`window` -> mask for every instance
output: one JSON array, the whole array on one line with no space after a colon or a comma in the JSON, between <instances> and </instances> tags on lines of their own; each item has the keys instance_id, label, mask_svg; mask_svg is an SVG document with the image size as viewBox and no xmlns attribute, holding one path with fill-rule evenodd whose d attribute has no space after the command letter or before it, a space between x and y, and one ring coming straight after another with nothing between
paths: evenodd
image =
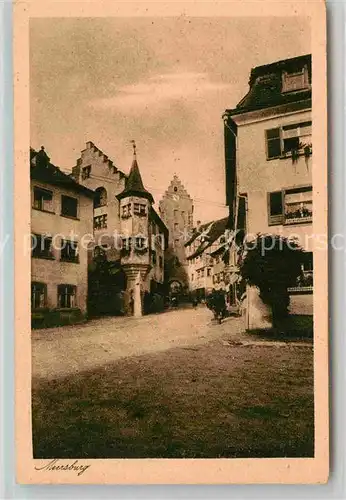
<instances>
[{"instance_id":1,"label":"window","mask_svg":"<svg viewBox=\"0 0 346 500\"><path fill-rule=\"evenodd\" d=\"M303 261L302 268L304 272L313 272L313 252L304 252L303 257Z\"/></svg>"},{"instance_id":2,"label":"window","mask_svg":"<svg viewBox=\"0 0 346 500\"><path fill-rule=\"evenodd\" d=\"M62 240L61 245L61 255L60 260L66 262L71 262L78 263L79 261L78 246L77 242L73 241L66 240Z\"/></svg>"},{"instance_id":3,"label":"window","mask_svg":"<svg viewBox=\"0 0 346 500\"><path fill-rule=\"evenodd\" d=\"M152 253L152 264L155 265L156 265L157 259L156 251L153 250Z\"/></svg>"},{"instance_id":4,"label":"window","mask_svg":"<svg viewBox=\"0 0 346 500\"><path fill-rule=\"evenodd\" d=\"M76 286L67 284L60 284L62 285L58 285L58 307L61 308L72 308L76 307Z\"/></svg>"},{"instance_id":5,"label":"window","mask_svg":"<svg viewBox=\"0 0 346 500\"><path fill-rule=\"evenodd\" d=\"M174 223L174 230L176 233L179 229L179 223Z\"/></svg>"},{"instance_id":6,"label":"window","mask_svg":"<svg viewBox=\"0 0 346 500\"><path fill-rule=\"evenodd\" d=\"M282 75L282 92L291 92L301 90L308 88L309 84L308 79L308 70L305 66L302 70L294 72L290 72L284 71Z\"/></svg>"},{"instance_id":7,"label":"window","mask_svg":"<svg viewBox=\"0 0 346 500\"><path fill-rule=\"evenodd\" d=\"M97 208L108 205L107 204L107 192L105 188L104 187L100 187L95 190L94 199L94 208Z\"/></svg>"},{"instance_id":8,"label":"window","mask_svg":"<svg viewBox=\"0 0 346 500\"><path fill-rule=\"evenodd\" d=\"M33 234L31 238L32 238L32 257L50 259L55 259L52 251L52 238L44 235Z\"/></svg>"},{"instance_id":9,"label":"window","mask_svg":"<svg viewBox=\"0 0 346 500\"><path fill-rule=\"evenodd\" d=\"M194 279L194 275L192 272L191 277L191 281L195 280Z\"/></svg>"},{"instance_id":10,"label":"window","mask_svg":"<svg viewBox=\"0 0 346 500\"><path fill-rule=\"evenodd\" d=\"M312 129L312 122L310 121L286 125L278 128L266 130L267 154L267 159L274 159L292 155L292 151L300 154L305 154L307 150L311 151Z\"/></svg>"},{"instance_id":11,"label":"window","mask_svg":"<svg viewBox=\"0 0 346 500\"><path fill-rule=\"evenodd\" d=\"M178 210L175 209L173 212L174 219L177 219L178 217Z\"/></svg>"},{"instance_id":12,"label":"window","mask_svg":"<svg viewBox=\"0 0 346 500\"><path fill-rule=\"evenodd\" d=\"M61 197L61 215L63 216L77 218L78 206L78 200L75 198L69 196L63 195Z\"/></svg>"},{"instance_id":13,"label":"window","mask_svg":"<svg viewBox=\"0 0 346 500\"><path fill-rule=\"evenodd\" d=\"M163 266L163 258L161 255L159 258L159 266L162 270Z\"/></svg>"},{"instance_id":14,"label":"window","mask_svg":"<svg viewBox=\"0 0 346 500\"><path fill-rule=\"evenodd\" d=\"M89 165L90 166L86 166L82 168L82 180L84 180L88 178L90 178L91 172L91 166Z\"/></svg>"},{"instance_id":15,"label":"window","mask_svg":"<svg viewBox=\"0 0 346 500\"><path fill-rule=\"evenodd\" d=\"M284 154L288 154L292 152L292 150L299 150L311 143L312 131L312 121L297 124L287 125L282 127L283 150Z\"/></svg>"},{"instance_id":16,"label":"window","mask_svg":"<svg viewBox=\"0 0 346 500\"><path fill-rule=\"evenodd\" d=\"M146 214L146 204L134 203L134 214L142 216L145 216Z\"/></svg>"},{"instance_id":17,"label":"window","mask_svg":"<svg viewBox=\"0 0 346 500\"><path fill-rule=\"evenodd\" d=\"M130 252L132 247L132 238L130 237L128 238L122 238L122 250L126 252Z\"/></svg>"},{"instance_id":18,"label":"window","mask_svg":"<svg viewBox=\"0 0 346 500\"><path fill-rule=\"evenodd\" d=\"M211 270L209 267L207 270L207 276L210 277L211 275Z\"/></svg>"},{"instance_id":19,"label":"window","mask_svg":"<svg viewBox=\"0 0 346 500\"><path fill-rule=\"evenodd\" d=\"M127 205L122 206L122 218L127 218L131 217L131 204L127 204Z\"/></svg>"},{"instance_id":20,"label":"window","mask_svg":"<svg viewBox=\"0 0 346 500\"><path fill-rule=\"evenodd\" d=\"M105 214L98 216L94 217L94 229L103 229L107 228L107 214Z\"/></svg>"},{"instance_id":21,"label":"window","mask_svg":"<svg viewBox=\"0 0 346 500\"><path fill-rule=\"evenodd\" d=\"M141 250L146 248L147 246L146 242L146 238L142 237L136 237L135 242L136 240L136 248Z\"/></svg>"},{"instance_id":22,"label":"window","mask_svg":"<svg viewBox=\"0 0 346 500\"><path fill-rule=\"evenodd\" d=\"M175 193L176 191L177 193L178 189L175 185L174 190Z\"/></svg>"},{"instance_id":23,"label":"window","mask_svg":"<svg viewBox=\"0 0 346 500\"><path fill-rule=\"evenodd\" d=\"M52 191L49 191L41 188L35 187L34 188L34 200L33 207L36 209L48 212L53 212L53 195Z\"/></svg>"},{"instance_id":24,"label":"window","mask_svg":"<svg viewBox=\"0 0 346 500\"><path fill-rule=\"evenodd\" d=\"M269 225L293 224L312 221L312 186L299 188L289 189L281 191L269 193L268 198L268 205Z\"/></svg>"},{"instance_id":25,"label":"window","mask_svg":"<svg viewBox=\"0 0 346 500\"><path fill-rule=\"evenodd\" d=\"M304 292L313 292L313 252L303 252L303 260L301 268L301 274L297 279L297 283L295 287L288 288L288 291L292 293L297 292L299 293Z\"/></svg>"},{"instance_id":26,"label":"window","mask_svg":"<svg viewBox=\"0 0 346 500\"><path fill-rule=\"evenodd\" d=\"M284 197L285 223L288 224L293 224L301 222L308 222L312 221L312 188L308 187L307 188L287 190L286 189Z\"/></svg>"},{"instance_id":27,"label":"window","mask_svg":"<svg viewBox=\"0 0 346 500\"><path fill-rule=\"evenodd\" d=\"M275 128L277 129L271 129L266 131L267 143L267 158L270 159L277 158L281 156L281 145L280 128Z\"/></svg>"},{"instance_id":28,"label":"window","mask_svg":"<svg viewBox=\"0 0 346 500\"><path fill-rule=\"evenodd\" d=\"M31 309L33 310L43 308L46 306L46 302L47 290L46 284L38 282L32 282L31 285Z\"/></svg>"},{"instance_id":29,"label":"window","mask_svg":"<svg viewBox=\"0 0 346 500\"><path fill-rule=\"evenodd\" d=\"M179 238L178 238L174 240L174 246L175 248L179 247L179 241L180 243Z\"/></svg>"}]
</instances>

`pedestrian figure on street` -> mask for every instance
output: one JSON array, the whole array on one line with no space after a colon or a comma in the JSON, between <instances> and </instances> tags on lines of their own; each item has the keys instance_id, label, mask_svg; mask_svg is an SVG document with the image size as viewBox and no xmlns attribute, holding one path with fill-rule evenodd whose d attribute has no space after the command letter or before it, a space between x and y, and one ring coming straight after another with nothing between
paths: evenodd
<instances>
[{"instance_id":1,"label":"pedestrian figure on street","mask_svg":"<svg viewBox=\"0 0 346 500\"><path fill-rule=\"evenodd\" d=\"M223 290L218 290L218 291L213 289L211 293L207 296L206 300L206 304L208 308L212 311L214 315L214 319L218 321L220 325L223 318L224 319L226 315L226 309L225 296Z\"/></svg>"}]
</instances>

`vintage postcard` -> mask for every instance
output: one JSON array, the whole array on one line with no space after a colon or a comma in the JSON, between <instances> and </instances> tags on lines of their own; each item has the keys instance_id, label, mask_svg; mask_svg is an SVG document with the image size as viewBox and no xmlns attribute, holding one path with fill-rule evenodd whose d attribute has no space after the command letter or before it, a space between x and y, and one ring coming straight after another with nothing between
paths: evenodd
<instances>
[{"instance_id":1,"label":"vintage postcard","mask_svg":"<svg viewBox=\"0 0 346 500\"><path fill-rule=\"evenodd\" d=\"M326 15L323 1L143 2L58 2L33 0L14 4L15 159L16 417L17 479L21 483L137 484L294 483L325 483L328 479L329 462L328 415L327 157Z\"/></svg>"}]
</instances>

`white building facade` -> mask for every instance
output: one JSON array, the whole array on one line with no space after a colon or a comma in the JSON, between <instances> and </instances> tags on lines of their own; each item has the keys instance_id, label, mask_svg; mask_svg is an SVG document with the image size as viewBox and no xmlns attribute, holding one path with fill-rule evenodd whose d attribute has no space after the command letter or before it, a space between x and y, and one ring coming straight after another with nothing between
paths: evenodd
<instances>
[{"instance_id":1,"label":"white building facade","mask_svg":"<svg viewBox=\"0 0 346 500\"><path fill-rule=\"evenodd\" d=\"M246 230L248 238L255 237L257 233L282 235L286 237L296 237L306 253L300 281L290 290L291 298L291 313L312 315L313 268L312 237L313 208L312 183L312 122L311 99L311 56L307 55L255 68L251 72L248 93L233 110L226 110L224 115L225 133L227 196L231 215L236 222L239 196L246 200Z\"/></svg>"},{"instance_id":2,"label":"white building facade","mask_svg":"<svg viewBox=\"0 0 346 500\"><path fill-rule=\"evenodd\" d=\"M93 228L92 224L94 192L80 185L53 165L52 165L43 148L38 152L31 150L31 197L32 201L31 222L31 235L32 239L31 252L31 299L32 321L33 327L45 327L78 322L87 318L88 270L88 246L93 236Z\"/></svg>"}]
</instances>

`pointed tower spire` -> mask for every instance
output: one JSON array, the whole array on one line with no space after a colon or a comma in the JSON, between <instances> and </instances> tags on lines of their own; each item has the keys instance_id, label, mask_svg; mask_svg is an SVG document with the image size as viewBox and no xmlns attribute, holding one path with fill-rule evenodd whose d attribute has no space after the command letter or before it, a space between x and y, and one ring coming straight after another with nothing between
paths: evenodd
<instances>
[{"instance_id":1,"label":"pointed tower spire","mask_svg":"<svg viewBox=\"0 0 346 500\"><path fill-rule=\"evenodd\" d=\"M133 146L133 159L131 168L126 184L125 189L117 196L118 200L131 195L142 197L148 199L152 204L154 201L152 195L144 187L139 168L137 161L136 143L133 139L131 142Z\"/></svg>"}]
</instances>

